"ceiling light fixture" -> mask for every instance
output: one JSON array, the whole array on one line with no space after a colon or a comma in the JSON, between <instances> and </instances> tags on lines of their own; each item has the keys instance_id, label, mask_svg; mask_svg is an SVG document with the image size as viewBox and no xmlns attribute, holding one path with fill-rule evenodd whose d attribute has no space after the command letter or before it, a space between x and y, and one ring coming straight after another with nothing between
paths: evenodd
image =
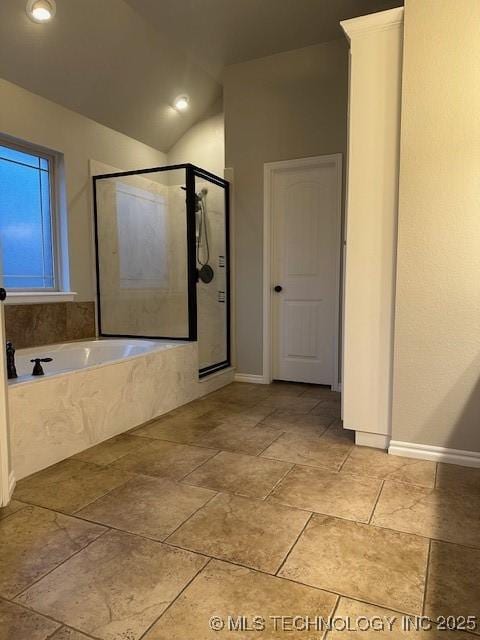
<instances>
[{"instance_id":1,"label":"ceiling light fixture","mask_svg":"<svg viewBox=\"0 0 480 640\"><path fill-rule=\"evenodd\" d=\"M28 0L26 10L27 14L32 21L39 23L44 23L50 21L55 16L56 10L56 5L55 0Z\"/></svg>"},{"instance_id":2,"label":"ceiling light fixture","mask_svg":"<svg viewBox=\"0 0 480 640\"><path fill-rule=\"evenodd\" d=\"M177 97L174 102L174 108L178 111L185 111L189 106L189 100L188 96L184 95Z\"/></svg>"}]
</instances>

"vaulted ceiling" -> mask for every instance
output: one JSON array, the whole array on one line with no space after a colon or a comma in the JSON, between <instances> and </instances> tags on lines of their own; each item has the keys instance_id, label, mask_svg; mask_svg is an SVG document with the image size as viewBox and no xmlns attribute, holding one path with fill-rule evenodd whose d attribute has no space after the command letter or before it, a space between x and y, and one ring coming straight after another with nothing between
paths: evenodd
<instances>
[{"instance_id":1,"label":"vaulted ceiling","mask_svg":"<svg viewBox=\"0 0 480 640\"><path fill-rule=\"evenodd\" d=\"M236 63L336 39L343 36L338 21L402 5L404 0L125 0L161 32L173 35L177 44L215 77L220 77L225 66Z\"/></svg>"},{"instance_id":2,"label":"vaulted ceiling","mask_svg":"<svg viewBox=\"0 0 480 640\"><path fill-rule=\"evenodd\" d=\"M58 0L56 17L50 24L36 24L29 20L25 12L26 0L0 0L0 76L25 88L159 149L165 151L221 97L221 73L226 65L341 37L338 20L399 5L402 0ZM191 107L188 112L179 114L170 107L176 96L185 93L191 97Z\"/></svg>"}]
</instances>

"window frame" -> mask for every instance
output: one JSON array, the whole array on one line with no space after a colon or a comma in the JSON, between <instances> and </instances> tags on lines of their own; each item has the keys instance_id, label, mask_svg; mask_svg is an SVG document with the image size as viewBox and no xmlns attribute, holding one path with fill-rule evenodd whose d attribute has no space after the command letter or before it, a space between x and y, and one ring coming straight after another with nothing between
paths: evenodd
<instances>
[{"instance_id":1,"label":"window frame","mask_svg":"<svg viewBox=\"0 0 480 640\"><path fill-rule=\"evenodd\" d=\"M0 135L0 146L38 157L48 163L49 190L50 200L50 220L51 228L53 275L54 286L40 288L24 287L7 288L7 303L13 304L18 303L30 303L61 301L72 301L76 293L69 291L68 256L68 247L62 245L68 236L63 231L64 220L61 214L61 197L62 187L59 183L59 178L63 156L55 152L44 148L35 144ZM64 269L67 264L67 271Z\"/></svg>"}]
</instances>

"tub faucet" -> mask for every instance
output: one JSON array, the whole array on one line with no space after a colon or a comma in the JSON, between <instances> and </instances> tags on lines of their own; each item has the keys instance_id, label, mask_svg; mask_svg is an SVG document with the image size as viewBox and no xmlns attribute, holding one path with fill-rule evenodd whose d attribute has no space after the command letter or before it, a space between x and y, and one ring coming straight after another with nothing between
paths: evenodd
<instances>
[{"instance_id":1,"label":"tub faucet","mask_svg":"<svg viewBox=\"0 0 480 640\"><path fill-rule=\"evenodd\" d=\"M53 359L49 357L46 358L36 358L31 360L31 363L35 363L34 366L32 373L32 376L42 376L44 375L44 371L40 363L44 363L51 362Z\"/></svg>"},{"instance_id":2,"label":"tub faucet","mask_svg":"<svg viewBox=\"0 0 480 640\"><path fill-rule=\"evenodd\" d=\"M13 379L18 378L15 363L15 349L11 341L7 341L6 346L6 351L7 373L7 379Z\"/></svg>"}]
</instances>

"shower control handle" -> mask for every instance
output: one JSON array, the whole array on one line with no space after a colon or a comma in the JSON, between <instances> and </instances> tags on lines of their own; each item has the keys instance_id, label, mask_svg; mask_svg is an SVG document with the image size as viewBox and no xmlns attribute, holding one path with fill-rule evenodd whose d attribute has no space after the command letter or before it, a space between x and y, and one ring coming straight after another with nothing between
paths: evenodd
<instances>
[{"instance_id":1,"label":"shower control handle","mask_svg":"<svg viewBox=\"0 0 480 640\"><path fill-rule=\"evenodd\" d=\"M284 288L280 285L276 285L274 288L274 291L278 293L280 293L283 289Z\"/></svg>"}]
</instances>

